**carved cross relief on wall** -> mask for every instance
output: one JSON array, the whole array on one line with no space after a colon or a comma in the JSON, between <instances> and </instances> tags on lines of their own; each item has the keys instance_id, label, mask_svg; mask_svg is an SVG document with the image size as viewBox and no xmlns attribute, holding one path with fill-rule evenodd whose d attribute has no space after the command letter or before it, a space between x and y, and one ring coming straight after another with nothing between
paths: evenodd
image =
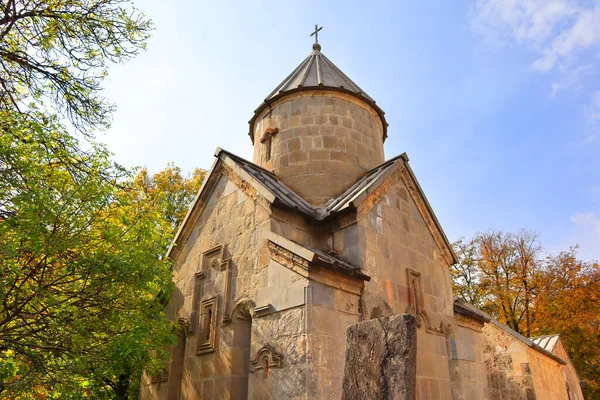
<instances>
[{"instance_id":1,"label":"carved cross relief on wall","mask_svg":"<svg viewBox=\"0 0 600 400\"><path fill-rule=\"evenodd\" d=\"M271 345L267 344L257 351L256 355L251 359L250 364L250 371L253 372L262 371L263 378L264 380L268 379L269 375L269 370L272 368L280 368L282 365L282 357Z\"/></svg>"},{"instance_id":2,"label":"carved cross relief on wall","mask_svg":"<svg viewBox=\"0 0 600 400\"><path fill-rule=\"evenodd\" d=\"M409 305L407 311L407 313L417 316L417 326L421 327L423 322L427 332L439 334L443 334L442 323L439 328L433 326L429 317L425 309L424 296L422 282L422 277L421 273L413 270L407 269L407 276L409 299Z\"/></svg>"},{"instance_id":3,"label":"carved cross relief on wall","mask_svg":"<svg viewBox=\"0 0 600 400\"><path fill-rule=\"evenodd\" d=\"M231 265L230 258L225 257L226 251L225 246L217 246L199 255L198 270L194 276L194 285L192 299L192 306L188 324L183 325L188 327L186 335L194 335L196 339L195 352L198 355L214 351L218 342L219 322L225 324L231 322ZM222 286L216 287L215 282L222 281Z\"/></svg>"}]
</instances>

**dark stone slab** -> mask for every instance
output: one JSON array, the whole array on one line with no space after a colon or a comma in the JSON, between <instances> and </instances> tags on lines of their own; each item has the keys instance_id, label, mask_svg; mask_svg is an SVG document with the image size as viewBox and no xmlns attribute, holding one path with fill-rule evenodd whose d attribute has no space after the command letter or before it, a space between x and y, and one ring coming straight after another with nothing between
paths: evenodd
<instances>
[{"instance_id":1,"label":"dark stone slab","mask_svg":"<svg viewBox=\"0 0 600 400\"><path fill-rule=\"evenodd\" d=\"M351 326L347 329L345 364L342 400L375 399L414 400L416 395L416 320L413 315L401 314L367 321Z\"/></svg>"}]
</instances>

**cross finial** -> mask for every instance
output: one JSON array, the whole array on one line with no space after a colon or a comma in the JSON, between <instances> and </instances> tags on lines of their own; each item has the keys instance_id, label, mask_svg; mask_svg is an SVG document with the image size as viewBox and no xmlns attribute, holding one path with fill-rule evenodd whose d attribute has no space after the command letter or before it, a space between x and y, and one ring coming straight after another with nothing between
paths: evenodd
<instances>
[{"instance_id":1,"label":"cross finial","mask_svg":"<svg viewBox=\"0 0 600 400\"><path fill-rule=\"evenodd\" d=\"M318 27L318 24L315 24L315 31L311 33L310 37L311 36L315 36L315 44L318 44L318 32L324 28L322 27Z\"/></svg>"}]
</instances>

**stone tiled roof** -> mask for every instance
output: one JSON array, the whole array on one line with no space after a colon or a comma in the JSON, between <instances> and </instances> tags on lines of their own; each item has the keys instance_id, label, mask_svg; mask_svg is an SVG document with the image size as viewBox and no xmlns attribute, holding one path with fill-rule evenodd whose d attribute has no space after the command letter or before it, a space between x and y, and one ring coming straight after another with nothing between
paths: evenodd
<instances>
[{"instance_id":1,"label":"stone tiled roof","mask_svg":"<svg viewBox=\"0 0 600 400\"><path fill-rule=\"evenodd\" d=\"M404 163L412 177L431 214L434 221L441 233L448 249L449 248L455 263L457 258L452 251L452 246L446 237L408 164L408 157L405 153L397 156L370 170L360 179L339 196L328 201L325 205L315 206L311 204L283 183L271 172L253 163L218 147L214 155L217 159L211 170L207 173L205 181L177 232L167 252L167 257L169 257L175 246L185 234L184 229L196 205L219 164L223 163L234 169L264 197L273 204L286 208L298 211L306 217L316 222L322 221L348 211L356 210L369 193L374 192L398 163ZM328 255L324 255L323 262L327 259ZM342 264L337 265L343 268Z\"/></svg>"},{"instance_id":2,"label":"stone tiled roof","mask_svg":"<svg viewBox=\"0 0 600 400\"><path fill-rule=\"evenodd\" d=\"M264 185L271 194L275 196L277 203L288 208L294 209L315 220L320 221L326 219L334 214L341 212L347 209L354 209L356 206L356 200L364 193L388 171L398 162L406 162L409 158L404 154L391 159L367 172L364 176L349 188L341 195L336 198L332 199L322 206L315 206L309 203L287 186L277 179L273 173L253 163L222 149L217 149L215 156L219 157L222 155L232 160L247 173Z\"/></svg>"},{"instance_id":3,"label":"stone tiled roof","mask_svg":"<svg viewBox=\"0 0 600 400\"><path fill-rule=\"evenodd\" d=\"M408 163L409 159L405 153L393 158L370 170L360 179L339 196L330 200L325 205L315 206L311 204L283 183L271 172L255 164L222 149L218 148L215 154L216 157L232 162L267 190L269 195L273 197L274 204L296 210L314 221L323 221L347 211L355 210L366 197L370 193L377 189L378 185L384 181L384 177L400 163L405 164L417 187L444 241L452 256L453 261L457 262L456 256L452 250L452 246L448 240L422 190Z\"/></svg>"},{"instance_id":4,"label":"stone tiled roof","mask_svg":"<svg viewBox=\"0 0 600 400\"><path fill-rule=\"evenodd\" d=\"M455 304L454 311L463 314L460 310L465 310L478 316L485 322L489 322L522 342L532 348L563 365L567 363L549 350L533 341L538 338L531 339L527 338L509 327L503 324L488 314L474 306L458 298L455 298ZM559 335L553 335L557 337Z\"/></svg>"},{"instance_id":5,"label":"stone tiled roof","mask_svg":"<svg viewBox=\"0 0 600 400\"><path fill-rule=\"evenodd\" d=\"M316 44L307 58L299 65L269 94L255 111L253 118L249 121L250 125L250 131L249 135L253 140L253 126L257 117L262 111L276 100L284 95L304 90L333 90L346 93L354 96L366 102L372 106L378 114L382 121L383 125L383 135L384 141L387 136L387 123L384 116L384 112L369 95L365 92L322 53L320 45Z\"/></svg>"},{"instance_id":6,"label":"stone tiled roof","mask_svg":"<svg viewBox=\"0 0 600 400\"><path fill-rule=\"evenodd\" d=\"M558 333L553 335L550 335L542 336L531 338L532 342L550 352L553 352L555 346L558 341L559 337Z\"/></svg>"}]
</instances>

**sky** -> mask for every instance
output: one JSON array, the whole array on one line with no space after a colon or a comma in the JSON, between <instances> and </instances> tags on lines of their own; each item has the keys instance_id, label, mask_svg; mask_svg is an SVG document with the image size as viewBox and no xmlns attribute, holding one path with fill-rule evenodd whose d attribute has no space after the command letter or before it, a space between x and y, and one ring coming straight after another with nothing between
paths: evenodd
<instances>
[{"instance_id":1,"label":"sky","mask_svg":"<svg viewBox=\"0 0 600 400\"><path fill-rule=\"evenodd\" d=\"M118 106L111 128L98 135L120 163L128 167L143 166L156 173L172 161L186 172L211 166L217 146L251 160L252 147L248 134L248 121L260 103L312 50L313 38L309 37L316 23L324 27L318 36L324 54L371 96L384 111L390 125L385 146L386 159L406 151L412 167L450 241L471 237L477 232L495 229L510 231L525 229L538 232L546 253L555 254L577 244L580 259L600 260L600 1L541 0L417 1L237 1L137 0L135 5L156 23L146 51L132 61L111 67L104 95Z\"/></svg>"}]
</instances>

